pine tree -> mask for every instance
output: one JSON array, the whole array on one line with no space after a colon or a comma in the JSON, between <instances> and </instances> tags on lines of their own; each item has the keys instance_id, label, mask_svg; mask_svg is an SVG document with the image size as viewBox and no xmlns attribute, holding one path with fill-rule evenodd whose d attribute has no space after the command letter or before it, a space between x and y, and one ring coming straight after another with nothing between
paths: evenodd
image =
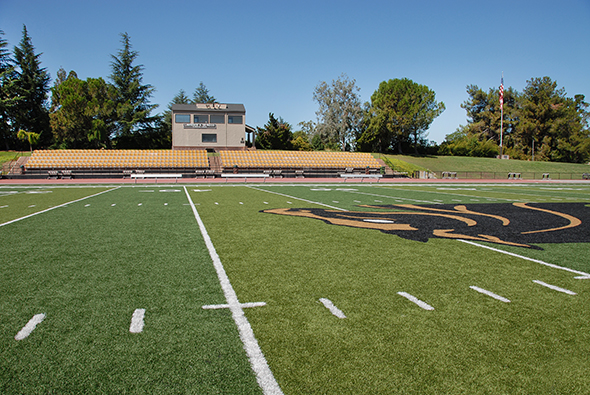
<instances>
[{"instance_id":1,"label":"pine tree","mask_svg":"<svg viewBox=\"0 0 590 395\"><path fill-rule=\"evenodd\" d=\"M112 60L111 65L112 73L109 77L116 89L117 93L117 127L115 133L123 145L127 146L132 145L133 135L142 133L142 131L149 130L157 117L150 117L150 112L158 106L156 105L150 105L149 100L155 89L151 85L142 83L143 77L142 73L144 69L143 65L133 65L138 56L138 52L133 50L130 41L130 36L126 33L122 33L121 38L122 48L118 51L117 56L111 54Z\"/></svg>"},{"instance_id":2,"label":"pine tree","mask_svg":"<svg viewBox=\"0 0 590 395\"><path fill-rule=\"evenodd\" d=\"M16 104L13 114L13 127L12 131L15 135L21 129L27 132L39 133L41 136L40 144L45 145L51 141L51 132L49 122L49 115L47 107L47 99L49 88L50 77L46 69L40 67L40 54L35 54L35 49L28 34L26 26L23 26L23 36L19 46L14 47L14 57L17 68L15 83ZM23 147L21 142L18 147Z\"/></svg>"},{"instance_id":3,"label":"pine tree","mask_svg":"<svg viewBox=\"0 0 590 395\"><path fill-rule=\"evenodd\" d=\"M193 103L215 103L216 99L212 96L209 94L209 90L206 87L202 81L201 81L199 85L195 90L194 94L193 95Z\"/></svg>"},{"instance_id":4,"label":"pine tree","mask_svg":"<svg viewBox=\"0 0 590 395\"><path fill-rule=\"evenodd\" d=\"M12 128L11 111L15 105L16 101L14 93L15 93L15 76L14 62L10 55L10 53L6 48L8 45L7 41L2 38L4 32L0 29L0 140L3 147L10 148L12 138L11 133Z\"/></svg>"}]
</instances>

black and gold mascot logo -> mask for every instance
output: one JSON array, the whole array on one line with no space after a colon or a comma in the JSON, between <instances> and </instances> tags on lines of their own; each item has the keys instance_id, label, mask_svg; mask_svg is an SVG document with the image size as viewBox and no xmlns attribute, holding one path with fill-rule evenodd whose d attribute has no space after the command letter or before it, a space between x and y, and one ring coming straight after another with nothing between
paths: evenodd
<instances>
[{"instance_id":1,"label":"black and gold mascot logo","mask_svg":"<svg viewBox=\"0 0 590 395\"><path fill-rule=\"evenodd\" d=\"M431 238L442 238L481 241L528 248L540 249L536 243L571 243L590 242L590 208L584 203L500 203L502 204L438 205L420 205L404 204L375 206L371 205L358 206L382 211L341 211L325 209L286 208L263 210L262 212L275 214L318 219L328 224L377 230L412 240L424 242Z\"/></svg>"}]
</instances>

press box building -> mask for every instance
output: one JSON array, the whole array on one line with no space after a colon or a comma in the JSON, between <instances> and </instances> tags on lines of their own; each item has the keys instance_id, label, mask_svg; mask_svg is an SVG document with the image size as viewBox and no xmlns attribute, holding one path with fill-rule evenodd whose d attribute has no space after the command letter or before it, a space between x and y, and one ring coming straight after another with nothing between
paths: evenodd
<instances>
[{"instance_id":1,"label":"press box building","mask_svg":"<svg viewBox=\"0 0 590 395\"><path fill-rule=\"evenodd\" d=\"M246 145L246 133L252 133L253 129L245 124L245 108L243 104L198 103L196 104L176 104L172 106L172 149L211 149L215 150L224 149L243 149Z\"/></svg>"}]
</instances>

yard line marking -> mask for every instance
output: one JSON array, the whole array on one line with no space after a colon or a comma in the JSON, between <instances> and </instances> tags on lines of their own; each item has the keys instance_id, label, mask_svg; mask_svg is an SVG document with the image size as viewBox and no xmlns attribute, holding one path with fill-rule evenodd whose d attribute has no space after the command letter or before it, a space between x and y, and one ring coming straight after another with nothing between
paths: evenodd
<instances>
[{"instance_id":1,"label":"yard line marking","mask_svg":"<svg viewBox=\"0 0 590 395\"><path fill-rule=\"evenodd\" d=\"M37 205L32 205L28 206L28 208L32 208L36 206Z\"/></svg>"},{"instance_id":2,"label":"yard line marking","mask_svg":"<svg viewBox=\"0 0 590 395\"><path fill-rule=\"evenodd\" d=\"M319 301L335 316L341 319L345 319L346 317L344 313L333 304L333 302L328 299L324 298L320 298Z\"/></svg>"},{"instance_id":3,"label":"yard line marking","mask_svg":"<svg viewBox=\"0 0 590 395\"><path fill-rule=\"evenodd\" d=\"M483 245L470 241L459 239L459 241L479 247L488 249L497 252L505 254L527 260L547 266L553 268L570 272L576 274L581 275L573 278L577 279L590 279L590 274L565 267L560 266L535 259L513 253L506 251Z\"/></svg>"},{"instance_id":4,"label":"yard line marking","mask_svg":"<svg viewBox=\"0 0 590 395\"><path fill-rule=\"evenodd\" d=\"M116 204L111 204L111 208L112 207L116 206Z\"/></svg>"},{"instance_id":5,"label":"yard line marking","mask_svg":"<svg viewBox=\"0 0 590 395\"><path fill-rule=\"evenodd\" d=\"M87 204L83 207L89 207L90 205L91 204Z\"/></svg>"},{"instance_id":6,"label":"yard line marking","mask_svg":"<svg viewBox=\"0 0 590 395\"><path fill-rule=\"evenodd\" d=\"M37 314L32 317L24 327L19 331L15 337L15 340L22 340L28 337L36 327L36 326L44 320L45 316L45 314Z\"/></svg>"},{"instance_id":7,"label":"yard line marking","mask_svg":"<svg viewBox=\"0 0 590 395\"><path fill-rule=\"evenodd\" d=\"M420 307L426 310L434 310L434 308L428 304L405 292L398 292L399 295L405 298L414 303Z\"/></svg>"},{"instance_id":8,"label":"yard line marking","mask_svg":"<svg viewBox=\"0 0 590 395\"><path fill-rule=\"evenodd\" d=\"M248 308L261 307L266 306L266 302L254 302L250 303L242 303L239 305L243 308ZM202 306L202 309L221 309L230 308L230 304L219 304L217 305L206 305Z\"/></svg>"},{"instance_id":9,"label":"yard line marking","mask_svg":"<svg viewBox=\"0 0 590 395\"><path fill-rule=\"evenodd\" d=\"M119 186L112 189L109 189L96 194L85 197L72 201L56 206L31 214L28 215L23 217L0 224L0 227L14 223L31 217L40 214L50 211L54 209L67 206L69 204L75 203L90 198L121 188L120 186Z\"/></svg>"},{"instance_id":10,"label":"yard line marking","mask_svg":"<svg viewBox=\"0 0 590 395\"><path fill-rule=\"evenodd\" d=\"M142 203L139 203L138 206L142 206Z\"/></svg>"},{"instance_id":11,"label":"yard line marking","mask_svg":"<svg viewBox=\"0 0 590 395\"><path fill-rule=\"evenodd\" d=\"M168 204L169 203L164 203L164 206L167 206Z\"/></svg>"},{"instance_id":12,"label":"yard line marking","mask_svg":"<svg viewBox=\"0 0 590 395\"><path fill-rule=\"evenodd\" d=\"M136 309L133 314L129 330L129 332L134 333L140 333L143 331L144 323L145 309Z\"/></svg>"},{"instance_id":13,"label":"yard line marking","mask_svg":"<svg viewBox=\"0 0 590 395\"><path fill-rule=\"evenodd\" d=\"M538 284L543 286L554 290L560 292L565 293L569 295L577 295L575 292L562 288L537 280L533 280L534 283Z\"/></svg>"},{"instance_id":14,"label":"yard line marking","mask_svg":"<svg viewBox=\"0 0 590 395\"><path fill-rule=\"evenodd\" d=\"M277 192L258 188L251 186L246 186L249 188L260 191L278 195L302 201L309 203L318 205L341 211L348 211L348 210L341 208L329 205L322 203L309 200L289 195L284 194Z\"/></svg>"},{"instance_id":15,"label":"yard line marking","mask_svg":"<svg viewBox=\"0 0 590 395\"><path fill-rule=\"evenodd\" d=\"M264 201L263 203L265 204L269 204L269 203Z\"/></svg>"},{"instance_id":16,"label":"yard line marking","mask_svg":"<svg viewBox=\"0 0 590 395\"><path fill-rule=\"evenodd\" d=\"M239 202L240 205L243 205L243 202Z\"/></svg>"},{"instance_id":17,"label":"yard line marking","mask_svg":"<svg viewBox=\"0 0 590 395\"><path fill-rule=\"evenodd\" d=\"M284 394L275 379L273 374L255 337L252 329L245 315L236 293L232 286L214 246L190 196L186 187L183 187L188 200L212 260L228 305L238 329L243 344L253 370L256 375L257 381L264 394Z\"/></svg>"},{"instance_id":18,"label":"yard line marking","mask_svg":"<svg viewBox=\"0 0 590 395\"><path fill-rule=\"evenodd\" d=\"M7 205L3 205L5 206L0 206L0 208L6 208L10 206Z\"/></svg>"},{"instance_id":19,"label":"yard line marking","mask_svg":"<svg viewBox=\"0 0 590 395\"><path fill-rule=\"evenodd\" d=\"M495 299L506 303L510 303L510 300L494 293L490 291L480 288L476 286L470 286L470 288L478 292L486 295L491 297Z\"/></svg>"}]
</instances>

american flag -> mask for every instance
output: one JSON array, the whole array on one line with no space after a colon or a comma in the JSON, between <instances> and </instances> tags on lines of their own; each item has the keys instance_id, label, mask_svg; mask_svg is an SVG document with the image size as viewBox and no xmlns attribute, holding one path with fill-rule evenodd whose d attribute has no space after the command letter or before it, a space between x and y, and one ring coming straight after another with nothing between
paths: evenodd
<instances>
[{"instance_id":1,"label":"american flag","mask_svg":"<svg viewBox=\"0 0 590 395\"><path fill-rule=\"evenodd\" d=\"M503 108L504 98L504 91L503 80L503 76L501 79L501 84L499 88L499 98L500 106L501 110Z\"/></svg>"}]
</instances>

